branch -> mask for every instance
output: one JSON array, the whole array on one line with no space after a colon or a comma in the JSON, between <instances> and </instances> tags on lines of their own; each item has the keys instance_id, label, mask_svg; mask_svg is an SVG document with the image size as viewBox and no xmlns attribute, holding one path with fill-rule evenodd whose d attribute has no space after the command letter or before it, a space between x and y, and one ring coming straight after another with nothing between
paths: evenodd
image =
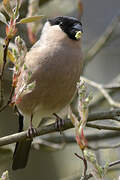
<instances>
[{"instance_id":1,"label":"branch","mask_svg":"<svg viewBox=\"0 0 120 180\"><path fill-rule=\"evenodd\" d=\"M9 95L8 99L5 105L2 105L4 106L0 108L0 112L2 112L11 102L12 98L15 88L16 87L12 86L11 91Z\"/></svg>"},{"instance_id":2,"label":"branch","mask_svg":"<svg viewBox=\"0 0 120 180\"><path fill-rule=\"evenodd\" d=\"M108 85L103 85L103 88L107 89L107 91L110 95L111 94L115 93L119 91L119 88L115 88L115 84L119 84L120 87L120 74L119 74L112 80L113 81L107 84ZM94 97L90 104L89 109L94 108L95 106L95 108L100 105L101 102L105 100L105 98L103 94L100 93L102 92L97 92L94 96Z\"/></svg>"},{"instance_id":3,"label":"branch","mask_svg":"<svg viewBox=\"0 0 120 180\"><path fill-rule=\"evenodd\" d=\"M12 49L13 49L17 50L17 46L13 43L11 41L9 44L9 48ZM4 39L2 38L0 38L0 44L3 44L4 43Z\"/></svg>"},{"instance_id":4,"label":"branch","mask_svg":"<svg viewBox=\"0 0 120 180\"><path fill-rule=\"evenodd\" d=\"M109 164L109 167L113 167L112 166L120 164L120 160L116 161L115 161Z\"/></svg>"},{"instance_id":5,"label":"branch","mask_svg":"<svg viewBox=\"0 0 120 180\"><path fill-rule=\"evenodd\" d=\"M106 111L102 112L94 113L89 114L88 119L88 121L92 121L92 120L94 121L99 119L100 116L100 119L112 119L110 118L114 119L115 117L120 115L120 110L118 109L115 110ZM27 137L27 131L23 131L25 132L18 133L3 137L0 138L0 146L9 144L14 143L23 139L26 139ZM53 124L51 124L51 125L40 128L37 129L38 132L38 136L54 132L59 132L59 130L57 128L55 123ZM92 123L87 123L87 126L90 127L100 129L114 130L120 131L120 128L118 127L109 127L109 125L107 129L107 126L91 124ZM73 128L73 126L70 119L65 119L64 124L64 125L61 130L63 131L68 129Z\"/></svg>"},{"instance_id":6,"label":"branch","mask_svg":"<svg viewBox=\"0 0 120 180\"><path fill-rule=\"evenodd\" d=\"M96 128L94 129L103 130L111 130L120 131L120 127L111 126L101 125L97 125L99 124L95 125L97 124L87 123L87 127Z\"/></svg>"},{"instance_id":7,"label":"branch","mask_svg":"<svg viewBox=\"0 0 120 180\"><path fill-rule=\"evenodd\" d=\"M95 151L102 149L108 149L119 148L120 147L120 143L113 145L99 146L95 147L91 146L88 145L88 148Z\"/></svg>"},{"instance_id":8,"label":"branch","mask_svg":"<svg viewBox=\"0 0 120 180\"><path fill-rule=\"evenodd\" d=\"M109 131L110 132L100 133L92 133L91 135L91 132L86 134L86 139L87 139L89 143L97 140L97 142L103 140L107 139L111 139L112 137L112 139L117 137L118 139L120 136L120 132L118 131L113 132ZM53 142L58 144L59 143L70 143L68 144L72 143L76 143L75 136L69 135L59 136L58 134L50 136L50 133L48 136L47 134L44 138L45 140Z\"/></svg>"},{"instance_id":9,"label":"branch","mask_svg":"<svg viewBox=\"0 0 120 180\"><path fill-rule=\"evenodd\" d=\"M77 157L83 161L84 167L84 173L83 176L84 174L83 178L86 177L87 173L86 175L88 167L88 166L86 158L85 159L84 154L82 150L83 157L80 156L76 153L74 153Z\"/></svg>"},{"instance_id":10,"label":"branch","mask_svg":"<svg viewBox=\"0 0 120 180\"><path fill-rule=\"evenodd\" d=\"M3 46L4 50L3 59L3 64L2 69L0 75L0 80L3 76L3 75L5 67L7 60L7 52L10 40L8 37L6 37L5 42L5 44Z\"/></svg>"},{"instance_id":11,"label":"branch","mask_svg":"<svg viewBox=\"0 0 120 180\"><path fill-rule=\"evenodd\" d=\"M59 150L64 148L66 144L74 143L76 144L75 136L65 136L65 135L62 137L58 135L59 136L55 135L57 136L50 137L40 138L33 139L35 140L32 143L32 147L37 150L38 150L42 147L47 147L52 150ZM86 138L89 142L90 144L90 141L93 141L97 140L97 142L102 139L103 140L105 138L111 138L111 137L114 138L115 132L114 134L110 132L111 133L102 134L104 133L97 135L99 134L92 134L92 137L91 134L86 135ZM101 146L103 145L95 146L87 145L87 148L95 151L102 149L111 149L118 148L120 147L120 143L111 145L107 144L109 145L105 145ZM79 158L83 160L83 157L80 158L79 155L75 153L75 155L79 157ZM119 137L120 136L120 132L119 134L117 133L115 137ZM109 136L110 134L110 137Z\"/></svg>"},{"instance_id":12,"label":"branch","mask_svg":"<svg viewBox=\"0 0 120 180\"><path fill-rule=\"evenodd\" d=\"M76 172L76 174L70 176L62 179L60 180L73 180L80 179L80 172ZM114 166L120 164L120 160L116 161L109 163L108 168L109 171L109 168ZM88 176L87 174L85 178L84 176L84 180L87 180L93 177L94 176L90 173ZM104 168L104 167L103 166L103 168Z\"/></svg>"},{"instance_id":13,"label":"branch","mask_svg":"<svg viewBox=\"0 0 120 180\"><path fill-rule=\"evenodd\" d=\"M120 19L120 12L118 12L116 16L116 17L113 18L112 22L108 26L105 31L100 37L97 41L87 53L87 54L84 58L84 66L85 66L89 63L90 63L93 58L101 49L105 44L111 35L114 30Z\"/></svg>"},{"instance_id":14,"label":"branch","mask_svg":"<svg viewBox=\"0 0 120 180\"><path fill-rule=\"evenodd\" d=\"M77 172L72 175L68 177L63 178L60 180L73 180L80 179L80 171ZM87 174L84 180L87 180L91 178L92 176L93 178L92 174L89 174L88 176Z\"/></svg>"},{"instance_id":15,"label":"branch","mask_svg":"<svg viewBox=\"0 0 120 180\"><path fill-rule=\"evenodd\" d=\"M4 47L3 56L3 63L2 68L0 74L0 109L2 107L4 103L4 98L3 100L4 96L4 88L3 79L4 71L7 60L7 53L10 40L8 37L6 37L4 42L3 49Z\"/></svg>"},{"instance_id":16,"label":"branch","mask_svg":"<svg viewBox=\"0 0 120 180\"><path fill-rule=\"evenodd\" d=\"M84 77L81 77L82 81L83 80L88 84L98 89L104 96L108 102L111 106L120 108L120 103L113 100L106 90L104 89L102 84L99 84Z\"/></svg>"},{"instance_id":17,"label":"branch","mask_svg":"<svg viewBox=\"0 0 120 180\"><path fill-rule=\"evenodd\" d=\"M88 122L93 121L99 120L110 119L115 119L116 121L117 115L119 118L120 114L120 109L113 109L115 110L111 110L99 112L89 113L88 120Z\"/></svg>"},{"instance_id":18,"label":"branch","mask_svg":"<svg viewBox=\"0 0 120 180\"><path fill-rule=\"evenodd\" d=\"M23 132L14 134L0 138L0 146L9 144L14 143L23 139L27 139L27 131L25 131ZM56 123L54 123L48 126L42 127L44 128L37 128L38 136L54 132L59 132L58 128L56 127ZM73 126L70 120L68 119L66 119L65 122L64 127L61 129L64 130L68 129L73 128Z\"/></svg>"}]
</instances>

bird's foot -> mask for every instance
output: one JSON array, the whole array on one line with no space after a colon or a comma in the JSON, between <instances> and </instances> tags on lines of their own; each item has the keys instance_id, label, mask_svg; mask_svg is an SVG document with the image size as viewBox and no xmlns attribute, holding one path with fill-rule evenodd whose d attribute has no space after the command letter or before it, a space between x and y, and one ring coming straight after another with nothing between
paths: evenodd
<instances>
[{"instance_id":1,"label":"bird's foot","mask_svg":"<svg viewBox=\"0 0 120 180\"><path fill-rule=\"evenodd\" d=\"M31 138L31 139L36 136L38 135L38 133L35 127L34 129L32 126L30 126L27 133L27 137Z\"/></svg>"},{"instance_id":2,"label":"bird's foot","mask_svg":"<svg viewBox=\"0 0 120 180\"><path fill-rule=\"evenodd\" d=\"M27 135L27 136L32 139L34 137L38 135L38 133L35 127L34 129L32 123L33 118L33 114L31 115L30 126L28 130Z\"/></svg>"},{"instance_id":3,"label":"bird's foot","mask_svg":"<svg viewBox=\"0 0 120 180\"><path fill-rule=\"evenodd\" d=\"M61 135L62 132L62 129L64 125L64 120L55 113L52 114L56 117L56 121L55 126L59 131Z\"/></svg>"}]
</instances>

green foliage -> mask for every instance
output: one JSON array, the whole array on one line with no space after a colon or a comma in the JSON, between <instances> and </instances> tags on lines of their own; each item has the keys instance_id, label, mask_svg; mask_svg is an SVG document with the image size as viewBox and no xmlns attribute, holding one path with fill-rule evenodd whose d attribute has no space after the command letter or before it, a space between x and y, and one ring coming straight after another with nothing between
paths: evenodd
<instances>
[{"instance_id":1,"label":"green foliage","mask_svg":"<svg viewBox=\"0 0 120 180\"><path fill-rule=\"evenodd\" d=\"M38 15L40 16L34 16L21 19L18 23L23 24L34 22L40 20L45 16L41 15Z\"/></svg>"}]
</instances>

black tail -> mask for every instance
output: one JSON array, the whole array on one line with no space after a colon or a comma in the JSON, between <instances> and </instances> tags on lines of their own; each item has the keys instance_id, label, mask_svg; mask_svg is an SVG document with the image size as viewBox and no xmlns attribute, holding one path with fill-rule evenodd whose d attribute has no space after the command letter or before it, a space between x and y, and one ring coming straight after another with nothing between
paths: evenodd
<instances>
[{"instance_id":1,"label":"black tail","mask_svg":"<svg viewBox=\"0 0 120 180\"><path fill-rule=\"evenodd\" d=\"M27 164L27 162L29 154L32 141L33 140L30 139L26 140L21 140L21 141L16 143L16 146L14 151L13 158L12 169L15 170L25 168L25 167ZM20 133L23 129L23 117L20 113L19 115L19 131Z\"/></svg>"},{"instance_id":2,"label":"black tail","mask_svg":"<svg viewBox=\"0 0 120 180\"><path fill-rule=\"evenodd\" d=\"M27 164L27 162L30 150L32 140L23 140L21 141L16 143L15 152L14 150L13 160L12 169L15 170L25 168L25 167Z\"/></svg>"}]
</instances>

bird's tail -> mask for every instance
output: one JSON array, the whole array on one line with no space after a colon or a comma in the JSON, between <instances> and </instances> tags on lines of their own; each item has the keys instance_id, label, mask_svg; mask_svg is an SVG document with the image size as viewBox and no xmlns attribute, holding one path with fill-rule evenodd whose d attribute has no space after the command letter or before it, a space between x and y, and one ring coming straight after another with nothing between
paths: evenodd
<instances>
[{"instance_id":1,"label":"bird's tail","mask_svg":"<svg viewBox=\"0 0 120 180\"><path fill-rule=\"evenodd\" d=\"M25 168L25 167L27 164L27 162L30 150L32 140L30 139L26 140L23 140L19 142L16 143L16 145L13 157L12 169L15 170Z\"/></svg>"},{"instance_id":2,"label":"bird's tail","mask_svg":"<svg viewBox=\"0 0 120 180\"><path fill-rule=\"evenodd\" d=\"M25 139L27 140L22 140L16 143L15 149L14 151L13 158L12 169L15 170L25 168L25 167L27 164L27 162L29 154L32 141L32 139ZM19 119L19 132L22 132L23 130L23 116L18 112L19 117L18 121Z\"/></svg>"}]
</instances>

